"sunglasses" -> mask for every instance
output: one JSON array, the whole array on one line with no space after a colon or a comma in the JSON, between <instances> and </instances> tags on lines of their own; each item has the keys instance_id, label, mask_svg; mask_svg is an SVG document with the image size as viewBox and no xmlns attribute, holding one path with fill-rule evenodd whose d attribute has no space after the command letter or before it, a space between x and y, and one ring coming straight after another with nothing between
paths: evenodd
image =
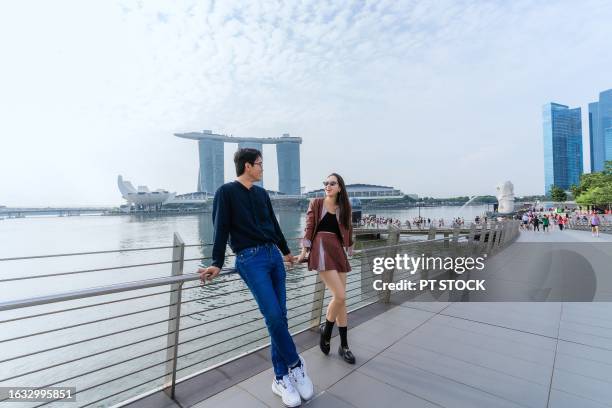
<instances>
[{"instance_id":1,"label":"sunglasses","mask_svg":"<svg viewBox=\"0 0 612 408\"><path fill-rule=\"evenodd\" d=\"M328 182L329 181L323 181L323 185L326 186L332 186L332 187L337 185L338 183L336 181L332 181Z\"/></svg>"}]
</instances>

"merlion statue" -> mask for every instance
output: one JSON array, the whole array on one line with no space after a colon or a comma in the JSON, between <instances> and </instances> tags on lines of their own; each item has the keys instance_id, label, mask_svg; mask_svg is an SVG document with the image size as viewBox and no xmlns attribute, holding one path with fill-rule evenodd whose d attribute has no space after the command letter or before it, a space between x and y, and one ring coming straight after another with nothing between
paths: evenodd
<instances>
[{"instance_id":1,"label":"merlion statue","mask_svg":"<svg viewBox=\"0 0 612 408\"><path fill-rule=\"evenodd\" d=\"M498 184L496 188L496 195L498 202L498 212L501 214L508 214L514 212L514 187L511 181L505 181L505 182Z\"/></svg>"}]
</instances>

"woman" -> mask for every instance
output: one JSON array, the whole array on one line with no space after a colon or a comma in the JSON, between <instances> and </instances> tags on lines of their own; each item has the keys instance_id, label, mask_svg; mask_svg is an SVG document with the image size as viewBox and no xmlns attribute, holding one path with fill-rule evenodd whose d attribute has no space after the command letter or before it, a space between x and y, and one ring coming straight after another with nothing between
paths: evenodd
<instances>
[{"instance_id":1,"label":"woman","mask_svg":"<svg viewBox=\"0 0 612 408\"><path fill-rule=\"evenodd\" d=\"M351 270L346 253L352 255L353 246L351 214L351 208L344 181L340 175L333 173L324 182L325 197L313 199L310 203L307 213L305 233L302 243L302 251L295 261L302 262L308 256L308 270L314 270L318 271L323 282L332 294L332 299L327 308L325 325L321 327L320 342L320 347L323 353L327 355L330 350L330 340L334 324L337 323L341 341L338 352L345 361L351 364L355 364L355 358L348 345L347 336L346 276Z\"/></svg>"},{"instance_id":2,"label":"woman","mask_svg":"<svg viewBox=\"0 0 612 408\"><path fill-rule=\"evenodd\" d=\"M590 220L592 233L592 237L593 236L599 237L599 228L600 220L597 214L595 212L591 215Z\"/></svg>"}]
</instances>

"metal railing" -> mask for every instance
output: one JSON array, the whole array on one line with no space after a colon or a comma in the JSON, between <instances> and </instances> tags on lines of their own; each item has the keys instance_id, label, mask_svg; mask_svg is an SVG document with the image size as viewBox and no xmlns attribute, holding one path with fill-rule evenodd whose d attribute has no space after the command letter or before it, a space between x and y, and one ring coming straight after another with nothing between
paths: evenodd
<instances>
[{"instance_id":1,"label":"metal railing","mask_svg":"<svg viewBox=\"0 0 612 408\"><path fill-rule=\"evenodd\" d=\"M257 306L248 289L232 268L224 268L221 275L211 283L200 285L198 273L185 273L186 262L206 260L211 257L186 257L185 250L192 248L201 249L211 244L186 245L176 233L172 245L148 248L3 258L0 262L8 262L133 251L172 250L171 260L39 275L30 275L1 279L1 284L45 277L68 277L100 271L149 267L153 265L171 265L171 275L82 289L0 303L0 385L42 388L77 385L77 406L120 404L162 390L174 399L177 383L269 345L266 328ZM390 269L380 275L373 274L373 260L379 256L394 257L398 254L461 256L495 253L514 241L518 233L518 220L478 227L471 225L469 234L463 234L457 226L451 235L436 239L436 229L431 227L426 241L401 241L399 229L389 228L383 244L362 249L348 260L353 270L347 279L346 302L350 312L377 302L390 302L390 290L375 291L372 284L376 278L388 283L434 275L438 271L420 270L417 275ZM287 308L289 329L294 334L319 326L330 298L318 273L308 273L306 264L287 270ZM54 406L52 400L29 406Z\"/></svg>"},{"instance_id":2,"label":"metal railing","mask_svg":"<svg viewBox=\"0 0 612 408\"><path fill-rule=\"evenodd\" d=\"M590 221L579 220L577 221L570 219L568 226L571 229L589 231L591 231L591 226ZM601 220L599 226L599 233L612 233L612 221L608 221L605 217L600 217Z\"/></svg>"}]
</instances>

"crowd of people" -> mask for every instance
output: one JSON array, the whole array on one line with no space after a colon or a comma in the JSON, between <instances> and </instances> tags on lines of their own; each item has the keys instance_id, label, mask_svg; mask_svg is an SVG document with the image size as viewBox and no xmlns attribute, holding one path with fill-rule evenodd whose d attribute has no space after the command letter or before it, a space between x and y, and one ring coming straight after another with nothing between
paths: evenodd
<instances>
[{"instance_id":1,"label":"crowd of people","mask_svg":"<svg viewBox=\"0 0 612 408\"><path fill-rule=\"evenodd\" d=\"M516 216L513 218L521 220L520 229L524 231L549 232L553 230L561 231L573 225L590 225L593 237L598 237L600 226L612 223L612 211L609 210L601 214L591 211L585 211L579 209L532 207L520 217ZM397 218L372 215L366 215L361 218L359 226L369 228L387 228L392 225L398 228L415 229L428 229L432 227L443 228L465 227L465 219L461 217L455 217L449 220L442 218L435 219L431 218L417 217L403 221ZM473 222L477 225L486 224L488 220L487 215L475 217Z\"/></svg>"},{"instance_id":2,"label":"crowd of people","mask_svg":"<svg viewBox=\"0 0 612 408\"><path fill-rule=\"evenodd\" d=\"M520 229L526 231L530 230L535 231L549 232L551 228L556 227L562 232L564 227L568 225L570 221L568 215L556 214L540 214L530 211L523 214L520 225Z\"/></svg>"},{"instance_id":3,"label":"crowd of people","mask_svg":"<svg viewBox=\"0 0 612 408\"><path fill-rule=\"evenodd\" d=\"M594 237L599 237L599 229L601 224L611 222L607 220L612 218L612 214L609 210L602 214L596 212L565 208L561 209L538 207L540 208L532 208L521 216L521 220L520 229L526 231L549 232L554 229L561 231L573 225L588 224L591 228L591 232Z\"/></svg>"},{"instance_id":4,"label":"crowd of people","mask_svg":"<svg viewBox=\"0 0 612 408\"><path fill-rule=\"evenodd\" d=\"M408 229L427 229L433 226L439 228L443 228L448 225L451 227L459 226L461 227L465 226L465 219L462 217L455 217L448 223L442 218L436 219L420 217L413 217L412 220L408 219L404 221L392 217L388 217L371 215L366 215L360 219L359 226L369 228L385 228L391 225L400 228L404 227ZM475 224L487 223L487 216L476 216L474 220Z\"/></svg>"}]
</instances>

